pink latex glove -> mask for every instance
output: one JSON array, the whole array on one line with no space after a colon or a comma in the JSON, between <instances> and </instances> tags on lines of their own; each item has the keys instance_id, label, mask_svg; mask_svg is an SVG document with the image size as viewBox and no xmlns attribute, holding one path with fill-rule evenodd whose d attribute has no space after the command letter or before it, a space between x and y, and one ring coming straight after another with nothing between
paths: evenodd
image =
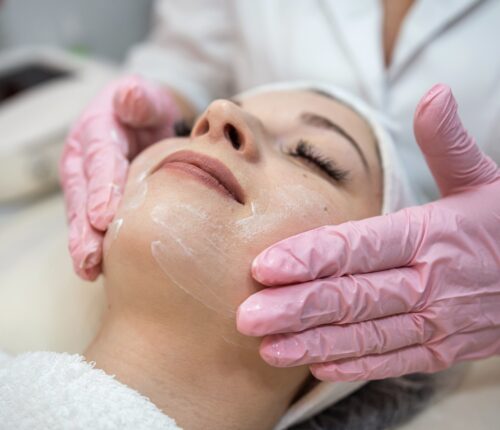
<instances>
[{"instance_id":1,"label":"pink latex glove","mask_svg":"<svg viewBox=\"0 0 500 430\"><path fill-rule=\"evenodd\" d=\"M321 380L346 381L388 378L414 372L435 372L463 360L477 359L500 353L500 172L497 165L481 152L463 127L457 113L457 106L449 88L443 85L436 85L423 98L416 110L414 125L416 138L442 194L441 200L383 216L320 228L294 236L267 249L255 259L252 268L254 278L266 286L289 285L265 289L249 297L239 308L237 320L239 331L250 336L268 335L261 344L260 355L271 365L285 367L311 363L311 372Z\"/></svg>"},{"instance_id":2,"label":"pink latex glove","mask_svg":"<svg viewBox=\"0 0 500 430\"><path fill-rule=\"evenodd\" d=\"M76 122L67 138L60 163L60 175L65 196L66 208L69 226L69 248L75 271L84 279L93 280L101 273L102 245L104 232L113 218L122 195L130 160L140 151L149 145L173 134L173 124L179 118L180 114L173 97L167 90L136 76L129 76L120 79L105 88L87 108Z\"/></svg>"}]
</instances>

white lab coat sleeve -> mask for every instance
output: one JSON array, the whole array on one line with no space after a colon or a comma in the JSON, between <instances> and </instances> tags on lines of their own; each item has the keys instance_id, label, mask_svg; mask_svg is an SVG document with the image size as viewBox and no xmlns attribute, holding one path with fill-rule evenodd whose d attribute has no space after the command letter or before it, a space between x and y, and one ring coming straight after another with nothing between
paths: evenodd
<instances>
[{"instance_id":1,"label":"white lab coat sleeve","mask_svg":"<svg viewBox=\"0 0 500 430\"><path fill-rule=\"evenodd\" d=\"M126 67L129 72L136 73L167 85L180 93L199 111L203 110L212 99L231 96L233 89L231 67L231 58L234 53L234 37L232 33L230 2L223 0L156 0L154 4L153 28L148 40L132 49L129 55Z\"/></svg>"}]
</instances>

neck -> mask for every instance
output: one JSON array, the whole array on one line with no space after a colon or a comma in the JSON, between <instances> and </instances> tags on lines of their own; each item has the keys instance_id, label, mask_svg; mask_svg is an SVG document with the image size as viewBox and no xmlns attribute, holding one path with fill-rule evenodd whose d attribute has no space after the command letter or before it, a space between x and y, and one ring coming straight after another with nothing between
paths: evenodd
<instances>
[{"instance_id":1,"label":"neck","mask_svg":"<svg viewBox=\"0 0 500 430\"><path fill-rule=\"evenodd\" d=\"M302 368L288 369L275 369L264 363L258 355L257 345L250 349L235 345L220 335L220 321L215 323L199 317L196 324L192 319L189 326L171 319L162 323L155 319L110 310L105 317L101 330L84 354L87 360L96 362L97 366L109 374L114 374L118 380L146 396L170 417L174 418L180 427L191 430L205 429L272 429L285 410L307 374L307 369Z\"/></svg>"}]
</instances>

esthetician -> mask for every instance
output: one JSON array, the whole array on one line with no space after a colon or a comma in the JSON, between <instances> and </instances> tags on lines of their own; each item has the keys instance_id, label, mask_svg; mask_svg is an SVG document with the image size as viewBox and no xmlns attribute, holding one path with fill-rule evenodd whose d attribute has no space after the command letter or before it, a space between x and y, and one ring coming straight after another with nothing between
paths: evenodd
<instances>
[{"instance_id":1,"label":"esthetician","mask_svg":"<svg viewBox=\"0 0 500 430\"><path fill-rule=\"evenodd\" d=\"M130 160L144 148L179 129L179 119L191 120L213 97L224 97L265 82L299 79L332 82L363 98L377 110L385 112L401 157L423 204L391 214L309 231L279 243L258 255L251 268L254 279L269 287L253 295L240 305L237 321L240 332L252 336L264 336L260 355L275 367L311 364L312 373L320 379L345 381L393 377L412 372L434 372L460 361L481 358L500 353L500 170L500 56L496 55L499 36L500 2L493 0L310 1L230 1L160 0L155 2L155 21L149 40L131 51L126 71L144 76L127 76L109 85L84 112L68 136L61 164L70 230L70 249L78 275L93 281L101 272L102 238L120 202ZM460 105L460 116L478 143L466 132L457 113L457 104L447 85L436 85L421 105L414 126L411 121L418 99L437 81L451 86ZM340 357L337 345L344 344Z\"/></svg>"}]
</instances>

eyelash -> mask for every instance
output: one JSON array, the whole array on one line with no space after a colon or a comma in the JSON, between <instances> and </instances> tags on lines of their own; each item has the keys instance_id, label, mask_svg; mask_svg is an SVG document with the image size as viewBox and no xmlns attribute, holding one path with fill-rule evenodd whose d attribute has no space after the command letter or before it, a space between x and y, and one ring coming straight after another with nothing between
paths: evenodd
<instances>
[{"instance_id":1,"label":"eyelash","mask_svg":"<svg viewBox=\"0 0 500 430\"><path fill-rule=\"evenodd\" d=\"M289 155L296 157L300 157L313 163L321 169L337 182L344 183L348 180L349 172L338 167L333 160L326 158L317 152L313 146L306 141L300 139L296 147L289 151Z\"/></svg>"}]
</instances>

